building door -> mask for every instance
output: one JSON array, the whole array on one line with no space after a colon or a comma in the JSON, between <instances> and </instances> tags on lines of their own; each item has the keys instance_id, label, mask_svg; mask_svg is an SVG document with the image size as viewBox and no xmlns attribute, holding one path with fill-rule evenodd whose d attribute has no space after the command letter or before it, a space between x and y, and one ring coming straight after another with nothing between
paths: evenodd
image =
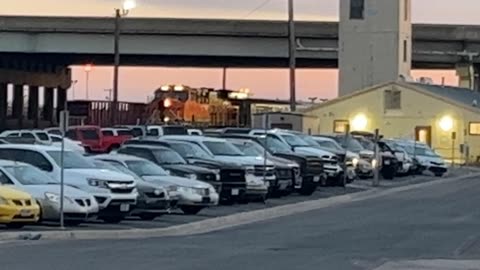
<instances>
[{"instance_id":1,"label":"building door","mask_svg":"<svg viewBox=\"0 0 480 270\"><path fill-rule=\"evenodd\" d=\"M431 131L432 130L431 126L417 126L415 129L415 137L417 141L424 143L430 146L431 146L431 140L432 136Z\"/></svg>"}]
</instances>

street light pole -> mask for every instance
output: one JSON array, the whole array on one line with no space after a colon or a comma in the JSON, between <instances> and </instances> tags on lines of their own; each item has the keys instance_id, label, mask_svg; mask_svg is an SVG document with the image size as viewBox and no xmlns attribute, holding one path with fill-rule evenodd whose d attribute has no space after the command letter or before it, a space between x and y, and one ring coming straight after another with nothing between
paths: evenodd
<instances>
[{"instance_id":1,"label":"street light pole","mask_svg":"<svg viewBox=\"0 0 480 270\"><path fill-rule=\"evenodd\" d=\"M121 10L116 8L115 13L115 19L114 42L114 62L113 95L113 100L111 110L111 117L110 121L112 126L115 125L118 106L118 86L120 58L119 47L120 36L120 32Z\"/></svg>"},{"instance_id":2,"label":"street light pole","mask_svg":"<svg viewBox=\"0 0 480 270\"><path fill-rule=\"evenodd\" d=\"M290 92L290 108L292 112L296 112L296 48L295 33L294 10L294 4L293 0L288 0L288 24L289 46L289 70Z\"/></svg>"}]
</instances>

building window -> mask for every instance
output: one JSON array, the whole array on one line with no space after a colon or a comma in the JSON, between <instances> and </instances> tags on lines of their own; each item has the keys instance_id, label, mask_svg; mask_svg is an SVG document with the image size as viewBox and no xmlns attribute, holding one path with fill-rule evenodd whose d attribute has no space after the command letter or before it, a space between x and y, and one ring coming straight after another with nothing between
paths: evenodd
<instances>
[{"instance_id":1,"label":"building window","mask_svg":"<svg viewBox=\"0 0 480 270\"><path fill-rule=\"evenodd\" d=\"M333 126L334 132L335 133L345 133L347 130L347 125L349 125L349 121L347 120L334 120Z\"/></svg>"},{"instance_id":2,"label":"building window","mask_svg":"<svg viewBox=\"0 0 480 270\"><path fill-rule=\"evenodd\" d=\"M404 0L404 20L407 21L409 17L410 4L410 0Z\"/></svg>"},{"instance_id":3,"label":"building window","mask_svg":"<svg viewBox=\"0 0 480 270\"><path fill-rule=\"evenodd\" d=\"M403 59L404 63L406 63L408 59L408 47L407 49L408 42L409 41L405 40L403 42Z\"/></svg>"},{"instance_id":4,"label":"building window","mask_svg":"<svg viewBox=\"0 0 480 270\"><path fill-rule=\"evenodd\" d=\"M350 19L364 19L365 1L366 0L350 0Z\"/></svg>"},{"instance_id":5,"label":"building window","mask_svg":"<svg viewBox=\"0 0 480 270\"><path fill-rule=\"evenodd\" d=\"M480 122L473 122L469 123L469 134L472 135L480 135Z\"/></svg>"},{"instance_id":6,"label":"building window","mask_svg":"<svg viewBox=\"0 0 480 270\"><path fill-rule=\"evenodd\" d=\"M385 110L400 110L401 108L401 91L395 90L385 90L384 96L385 106Z\"/></svg>"}]
</instances>

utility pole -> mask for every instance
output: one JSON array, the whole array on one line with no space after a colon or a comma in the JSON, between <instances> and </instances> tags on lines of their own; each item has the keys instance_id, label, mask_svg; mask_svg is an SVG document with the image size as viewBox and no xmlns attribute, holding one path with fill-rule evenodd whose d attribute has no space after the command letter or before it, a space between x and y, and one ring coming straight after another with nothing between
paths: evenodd
<instances>
[{"instance_id":1,"label":"utility pole","mask_svg":"<svg viewBox=\"0 0 480 270\"><path fill-rule=\"evenodd\" d=\"M380 169L383 164L381 163L384 161L382 161L379 149L379 147L378 143L380 138L379 137L379 129L375 129L375 136L374 141L375 145L374 146L374 160L376 161L374 169L374 176L372 184L374 187L378 187L379 185L379 179Z\"/></svg>"},{"instance_id":2,"label":"utility pole","mask_svg":"<svg viewBox=\"0 0 480 270\"><path fill-rule=\"evenodd\" d=\"M110 122L113 127L116 123L116 118L118 106L118 88L120 57L119 49L120 33L120 24L122 15L121 13L121 9L115 9L115 19L114 42L114 62L113 95L113 100L111 110L111 117Z\"/></svg>"},{"instance_id":3,"label":"utility pole","mask_svg":"<svg viewBox=\"0 0 480 270\"><path fill-rule=\"evenodd\" d=\"M222 90L226 90L227 84L227 68L225 67L223 68L222 77Z\"/></svg>"},{"instance_id":4,"label":"utility pole","mask_svg":"<svg viewBox=\"0 0 480 270\"><path fill-rule=\"evenodd\" d=\"M288 0L288 24L289 46L289 66L290 100L290 110L295 113L296 110L296 42L295 33L294 10L294 4L293 0Z\"/></svg>"}]
</instances>

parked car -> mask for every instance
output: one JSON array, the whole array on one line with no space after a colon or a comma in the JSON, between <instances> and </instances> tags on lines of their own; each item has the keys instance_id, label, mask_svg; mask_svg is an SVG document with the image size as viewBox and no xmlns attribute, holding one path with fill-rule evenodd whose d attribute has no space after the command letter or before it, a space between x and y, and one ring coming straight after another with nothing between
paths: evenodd
<instances>
[{"instance_id":1,"label":"parked car","mask_svg":"<svg viewBox=\"0 0 480 270\"><path fill-rule=\"evenodd\" d=\"M291 133L291 132L278 129L268 131L268 134L271 134L275 136L284 143L290 146L293 152L298 153L310 155L315 155L322 159L324 172L327 176L326 183L340 186L344 186L344 171L339 162L338 157L334 154L330 152L322 150L318 148L313 147L308 143L303 140L296 135Z\"/></svg>"},{"instance_id":2,"label":"parked car","mask_svg":"<svg viewBox=\"0 0 480 270\"><path fill-rule=\"evenodd\" d=\"M332 184L343 185L344 176L346 172L346 179L347 183L351 183L357 178L356 171L356 166L359 160L359 156L356 154L343 149L334 149L322 147L317 141L310 136L299 132L291 131L286 131L292 133L301 139L311 147L330 153L335 155L337 159L337 163L341 166L344 172L340 177L342 177L341 179L335 178L330 178L330 182L334 182ZM341 184L337 183L341 180Z\"/></svg>"},{"instance_id":3,"label":"parked car","mask_svg":"<svg viewBox=\"0 0 480 270\"><path fill-rule=\"evenodd\" d=\"M85 157L80 154L70 150L65 150L64 155L64 167L65 183L72 186L80 189L93 195L99 206L99 211L98 218L108 223L119 223L129 214L131 210L136 204L136 199L138 195L133 177L123 174L96 168L94 164ZM60 168L61 151L58 147L33 145L12 145L0 145L0 159L22 162L32 165L47 173L51 177L60 182L61 166Z\"/></svg>"},{"instance_id":4,"label":"parked car","mask_svg":"<svg viewBox=\"0 0 480 270\"><path fill-rule=\"evenodd\" d=\"M182 156L189 164L209 169L216 173L219 177L219 179L208 181L208 183L212 184L220 195L221 202L230 203L236 202L244 200L244 196L246 192L245 170L241 166L231 163L217 160L201 147L194 143L189 142L158 139L133 139L124 143L124 145L143 145L162 146L170 148Z\"/></svg>"},{"instance_id":5,"label":"parked car","mask_svg":"<svg viewBox=\"0 0 480 270\"><path fill-rule=\"evenodd\" d=\"M441 177L448 172L448 168L446 163L444 159L434 151L427 145L423 143L413 141L397 140L396 139L396 143L403 147L412 157L414 159L418 162L418 172L428 171L432 173L437 177Z\"/></svg>"},{"instance_id":6,"label":"parked car","mask_svg":"<svg viewBox=\"0 0 480 270\"><path fill-rule=\"evenodd\" d=\"M0 185L0 224L4 224L8 228L21 228L28 224L36 223L39 219L40 209L34 198L29 194L25 192L15 189L11 187ZM3 173L0 172L0 180L6 177Z\"/></svg>"},{"instance_id":7,"label":"parked car","mask_svg":"<svg viewBox=\"0 0 480 270\"><path fill-rule=\"evenodd\" d=\"M133 136L132 132L128 129L124 128L102 128L101 130L103 139L103 143L107 148L106 152L110 152L113 150L117 149L126 141L134 137Z\"/></svg>"},{"instance_id":8,"label":"parked car","mask_svg":"<svg viewBox=\"0 0 480 270\"><path fill-rule=\"evenodd\" d=\"M294 180L294 176L295 172L299 170L299 165L283 158L275 157L269 153L266 149L256 142L251 140L238 138L228 138L227 140L230 142L243 152L246 156L255 157L266 157L266 159L274 164L275 172L275 180L269 187L269 195L274 196L283 194L287 194L293 191Z\"/></svg>"},{"instance_id":9,"label":"parked car","mask_svg":"<svg viewBox=\"0 0 480 270\"><path fill-rule=\"evenodd\" d=\"M371 159L367 159L360 157L360 154L351 151L342 147L337 141L330 137L320 135L316 135L311 137L317 144L325 150L329 151L333 153L339 153L343 152L346 156L346 163L350 164L354 167L356 176L362 179L370 178L373 177L373 168L371 163Z\"/></svg>"},{"instance_id":10,"label":"parked car","mask_svg":"<svg viewBox=\"0 0 480 270\"><path fill-rule=\"evenodd\" d=\"M40 208L40 221L59 221L61 213L60 210L60 183L49 176L39 169L28 164L17 162L4 160L0 160L0 184L5 185L13 186L19 190L27 192L33 196ZM91 194L65 184L64 189L64 218L66 224L74 226L87 221L88 219L96 216L99 210L98 205L94 198Z\"/></svg>"},{"instance_id":11,"label":"parked car","mask_svg":"<svg viewBox=\"0 0 480 270\"><path fill-rule=\"evenodd\" d=\"M242 166L245 170L245 175L247 182L247 188L246 197L251 200L258 201L265 201L267 197L269 185L275 182L275 175L273 163L267 160L266 163L262 158L245 156L241 151L230 143L223 139L199 136L165 136L164 140L183 141L194 143L203 148L203 149L217 160L231 162Z\"/></svg>"},{"instance_id":12,"label":"parked car","mask_svg":"<svg viewBox=\"0 0 480 270\"><path fill-rule=\"evenodd\" d=\"M177 190L177 186L173 186L163 183L154 183L148 182L125 166L121 162L121 158L118 160L121 155L98 155L91 158L93 162L98 168L110 170L121 173L123 173L133 176L136 182L139 195L137 199L137 205L130 214L132 216L137 216L144 220L153 220L158 217L169 212L176 207L179 197ZM132 156L125 156L129 159L136 158Z\"/></svg>"},{"instance_id":13,"label":"parked car","mask_svg":"<svg viewBox=\"0 0 480 270\"><path fill-rule=\"evenodd\" d=\"M414 164L413 160L405 150L405 149L395 142L396 141L383 139L380 141L386 144L393 150L396 157L398 161L397 174L398 175L402 176L409 175L411 171L415 171Z\"/></svg>"},{"instance_id":14,"label":"parked car","mask_svg":"<svg viewBox=\"0 0 480 270\"><path fill-rule=\"evenodd\" d=\"M188 130L187 128L183 126L173 125L162 125L164 126L156 125L148 125L147 128L147 136L152 137L157 137L169 135L189 135Z\"/></svg>"},{"instance_id":15,"label":"parked car","mask_svg":"<svg viewBox=\"0 0 480 270\"><path fill-rule=\"evenodd\" d=\"M48 133L42 130L7 130L0 133L0 138L3 137L17 137L27 139L31 139L35 141L35 143L39 144L50 145L52 142L49 136L48 137Z\"/></svg>"},{"instance_id":16,"label":"parked car","mask_svg":"<svg viewBox=\"0 0 480 270\"><path fill-rule=\"evenodd\" d=\"M68 149L79 153L83 155L84 154L86 153L84 145L79 141L74 141L66 137L64 139L65 144L64 142L65 149ZM52 146L61 147L62 141L62 135L50 134L48 134L52 141Z\"/></svg>"},{"instance_id":17,"label":"parked car","mask_svg":"<svg viewBox=\"0 0 480 270\"><path fill-rule=\"evenodd\" d=\"M321 159L314 155L306 155L293 152L290 146L286 144L274 135L270 134L266 134L255 136L236 134L220 134L216 135L226 139L233 138L249 139L258 143L272 155L276 157L285 159L291 162L287 164L298 164L301 168L297 171L294 165L292 168L294 171L294 187L301 195L308 196L312 195L316 190L319 183L326 178L323 168L323 164Z\"/></svg>"},{"instance_id":18,"label":"parked car","mask_svg":"<svg viewBox=\"0 0 480 270\"><path fill-rule=\"evenodd\" d=\"M130 155L146 159L160 165L152 167L151 176L145 173L142 178L154 180L159 178L164 181L168 181L179 186L180 198L178 204L181 210L186 214L196 214L206 207L217 205L219 201L219 196L213 186L201 180L216 179L216 174L207 169L187 164L183 158L171 149L164 147L136 145L124 145L118 151L119 154ZM135 168L130 168L138 174L142 173L136 172Z\"/></svg>"},{"instance_id":19,"label":"parked car","mask_svg":"<svg viewBox=\"0 0 480 270\"><path fill-rule=\"evenodd\" d=\"M117 128L128 129L131 133L131 134L134 138L143 137L147 136L147 129L145 125L119 125L114 127Z\"/></svg>"},{"instance_id":20,"label":"parked car","mask_svg":"<svg viewBox=\"0 0 480 270\"><path fill-rule=\"evenodd\" d=\"M74 141L80 141L84 146L87 153L106 153L108 150L108 145L105 145L103 141L103 137L99 126L71 126L68 130L65 136Z\"/></svg>"}]
</instances>

